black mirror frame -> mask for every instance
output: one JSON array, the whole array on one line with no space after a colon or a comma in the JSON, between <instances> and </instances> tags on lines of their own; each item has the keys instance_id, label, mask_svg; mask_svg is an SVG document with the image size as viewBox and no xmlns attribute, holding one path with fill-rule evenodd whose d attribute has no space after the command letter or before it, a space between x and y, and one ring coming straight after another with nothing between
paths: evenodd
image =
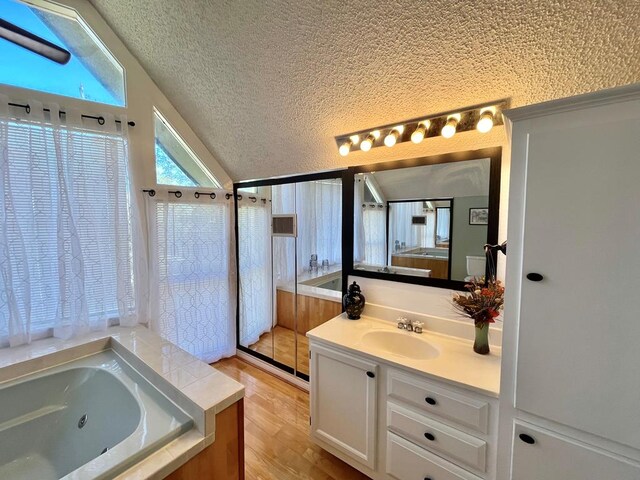
<instances>
[{"instance_id":1,"label":"black mirror frame","mask_svg":"<svg viewBox=\"0 0 640 480\"><path fill-rule=\"evenodd\" d=\"M457 280L441 279L359 270L353 269L354 233L354 183L356 174L369 172L456 162L487 158L490 158L489 202L488 200L489 215L487 230L487 243L493 245L498 243L502 147L497 147L483 149L393 161L349 167L343 175L343 242L342 246L343 256L343 292L345 292L349 276L375 279L420 285L464 291L466 282ZM497 259L497 252L492 251L494 266Z\"/></svg>"}]
</instances>

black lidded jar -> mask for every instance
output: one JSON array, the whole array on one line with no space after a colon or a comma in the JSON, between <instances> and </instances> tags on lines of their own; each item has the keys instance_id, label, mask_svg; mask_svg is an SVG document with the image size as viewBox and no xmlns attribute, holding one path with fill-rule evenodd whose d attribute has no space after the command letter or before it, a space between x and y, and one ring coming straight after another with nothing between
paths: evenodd
<instances>
[{"instance_id":1,"label":"black lidded jar","mask_svg":"<svg viewBox=\"0 0 640 480\"><path fill-rule=\"evenodd\" d=\"M343 307L345 310L349 319L355 320L359 319L364 308L365 304L365 298L361 291L360 286L354 281L348 288L348 293L343 296Z\"/></svg>"}]
</instances>

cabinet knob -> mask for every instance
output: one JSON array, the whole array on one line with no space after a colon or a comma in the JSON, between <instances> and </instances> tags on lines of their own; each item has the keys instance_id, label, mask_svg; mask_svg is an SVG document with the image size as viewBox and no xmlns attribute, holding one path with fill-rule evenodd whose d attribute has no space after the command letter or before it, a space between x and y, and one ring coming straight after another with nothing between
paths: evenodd
<instances>
[{"instance_id":1,"label":"cabinet knob","mask_svg":"<svg viewBox=\"0 0 640 480\"><path fill-rule=\"evenodd\" d=\"M426 403L433 406L434 405L437 403L435 399L431 397L426 397L425 399Z\"/></svg>"},{"instance_id":2,"label":"cabinet knob","mask_svg":"<svg viewBox=\"0 0 640 480\"><path fill-rule=\"evenodd\" d=\"M430 441L435 441L435 436L431 433L428 432L424 434L425 438Z\"/></svg>"},{"instance_id":3,"label":"cabinet knob","mask_svg":"<svg viewBox=\"0 0 640 480\"><path fill-rule=\"evenodd\" d=\"M543 280L544 279L543 275L539 274L540 273L531 272L526 275L526 278L531 281L538 282Z\"/></svg>"},{"instance_id":4,"label":"cabinet knob","mask_svg":"<svg viewBox=\"0 0 640 480\"><path fill-rule=\"evenodd\" d=\"M520 440L527 444L531 445L535 444L535 439L531 436L527 434L523 433L519 435Z\"/></svg>"},{"instance_id":5,"label":"cabinet knob","mask_svg":"<svg viewBox=\"0 0 640 480\"><path fill-rule=\"evenodd\" d=\"M366 373L368 377L372 378L376 377L375 376L374 372L368 371Z\"/></svg>"}]
</instances>

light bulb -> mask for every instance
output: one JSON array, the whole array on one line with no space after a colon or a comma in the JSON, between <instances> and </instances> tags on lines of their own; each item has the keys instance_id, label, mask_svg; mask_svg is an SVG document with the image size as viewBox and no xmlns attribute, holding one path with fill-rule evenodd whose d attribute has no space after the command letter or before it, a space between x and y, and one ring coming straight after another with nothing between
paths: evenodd
<instances>
[{"instance_id":1,"label":"light bulb","mask_svg":"<svg viewBox=\"0 0 640 480\"><path fill-rule=\"evenodd\" d=\"M359 135L352 135L349 137L353 145L358 145L360 139Z\"/></svg>"},{"instance_id":2,"label":"light bulb","mask_svg":"<svg viewBox=\"0 0 640 480\"><path fill-rule=\"evenodd\" d=\"M395 129L390 131L384 139L384 144L388 147L393 147L396 143L399 137L399 132Z\"/></svg>"},{"instance_id":3,"label":"light bulb","mask_svg":"<svg viewBox=\"0 0 640 480\"><path fill-rule=\"evenodd\" d=\"M361 150L366 152L370 150L372 147L375 140L374 134L370 134L361 142L360 147Z\"/></svg>"},{"instance_id":4,"label":"light bulb","mask_svg":"<svg viewBox=\"0 0 640 480\"><path fill-rule=\"evenodd\" d=\"M372 134L375 140L376 138L376 140L380 137L381 133L380 130L375 130L371 132L371 136Z\"/></svg>"},{"instance_id":5,"label":"light bulb","mask_svg":"<svg viewBox=\"0 0 640 480\"><path fill-rule=\"evenodd\" d=\"M411 141L416 144L418 144L422 142L426 135L427 130L430 125L430 121L428 120L423 122L419 122L418 125L414 131L411 136Z\"/></svg>"},{"instance_id":6,"label":"light bulb","mask_svg":"<svg viewBox=\"0 0 640 480\"><path fill-rule=\"evenodd\" d=\"M352 142L353 141L349 140L345 142L339 147L339 152L341 156L346 156L350 153L351 145L352 147Z\"/></svg>"},{"instance_id":7,"label":"light bulb","mask_svg":"<svg viewBox=\"0 0 640 480\"><path fill-rule=\"evenodd\" d=\"M494 120L493 113L489 110L482 112L476 126L477 130L482 133L486 133L490 131L494 124Z\"/></svg>"},{"instance_id":8,"label":"light bulb","mask_svg":"<svg viewBox=\"0 0 640 480\"><path fill-rule=\"evenodd\" d=\"M441 131L441 135L445 138L449 138L453 137L456 132L458 121L456 118L450 117Z\"/></svg>"}]
</instances>

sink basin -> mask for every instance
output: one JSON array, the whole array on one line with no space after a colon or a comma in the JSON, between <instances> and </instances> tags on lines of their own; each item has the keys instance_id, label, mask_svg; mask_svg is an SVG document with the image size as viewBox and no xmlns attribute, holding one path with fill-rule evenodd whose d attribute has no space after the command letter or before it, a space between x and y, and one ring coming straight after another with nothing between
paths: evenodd
<instances>
[{"instance_id":1,"label":"sink basin","mask_svg":"<svg viewBox=\"0 0 640 480\"><path fill-rule=\"evenodd\" d=\"M364 334L361 341L364 346L372 347L399 356L420 360L432 359L438 357L441 352L427 341L420 338L418 334L412 334L408 332L400 331L394 331L380 330L378 331L372 331Z\"/></svg>"}]
</instances>

